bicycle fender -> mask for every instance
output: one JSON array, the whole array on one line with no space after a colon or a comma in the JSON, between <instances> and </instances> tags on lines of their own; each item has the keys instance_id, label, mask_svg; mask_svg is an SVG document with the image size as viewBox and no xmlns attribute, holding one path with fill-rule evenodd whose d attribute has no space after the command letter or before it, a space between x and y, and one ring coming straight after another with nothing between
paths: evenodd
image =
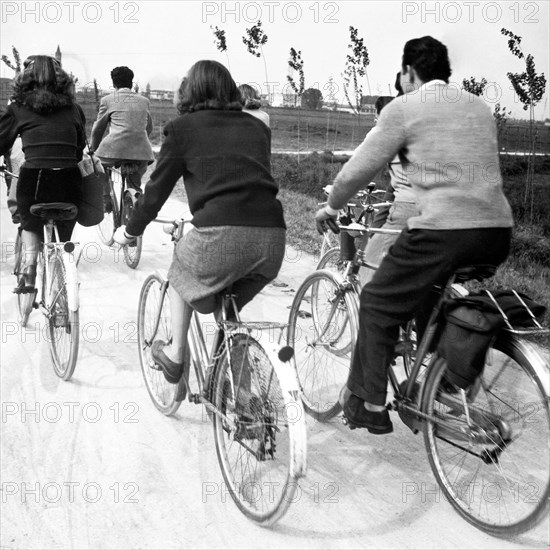
<instances>
[{"instance_id":1,"label":"bicycle fender","mask_svg":"<svg viewBox=\"0 0 550 550\"><path fill-rule=\"evenodd\" d=\"M550 366L549 362L545 360L541 354L531 342L512 337L510 342L512 346L516 348L519 352L525 356L533 368L534 372L538 377L543 387L546 396L550 398Z\"/></svg>"},{"instance_id":2,"label":"bicycle fender","mask_svg":"<svg viewBox=\"0 0 550 550\"><path fill-rule=\"evenodd\" d=\"M135 205L136 202L139 197L140 197L141 193L132 188L128 188L125 193L130 195L133 204Z\"/></svg>"},{"instance_id":3,"label":"bicycle fender","mask_svg":"<svg viewBox=\"0 0 550 550\"><path fill-rule=\"evenodd\" d=\"M74 312L79 309L79 286L77 272L76 261L74 256L74 252L67 252L63 251L63 261L65 268L68 304L69 310Z\"/></svg>"},{"instance_id":4,"label":"bicycle fender","mask_svg":"<svg viewBox=\"0 0 550 550\"><path fill-rule=\"evenodd\" d=\"M157 276L161 279L165 281L167 280L167 270L165 269L156 269L154 273Z\"/></svg>"},{"instance_id":5,"label":"bicycle fender","mask_svg":"<svg viewBox=\"0 0 550 550\"><path fill-rule=\"evenodd\" d=\"M277 344L273 344L264 348L265 351L270 361L273 366L281 387L285 404L284 416L293 435L292 440L290 474L297 478L306 476L307 466L307 436L305 414L301 400L299 383L294 364L293 357L284 362L280 359L281 346Z\"/></svg>"}]
</instances>

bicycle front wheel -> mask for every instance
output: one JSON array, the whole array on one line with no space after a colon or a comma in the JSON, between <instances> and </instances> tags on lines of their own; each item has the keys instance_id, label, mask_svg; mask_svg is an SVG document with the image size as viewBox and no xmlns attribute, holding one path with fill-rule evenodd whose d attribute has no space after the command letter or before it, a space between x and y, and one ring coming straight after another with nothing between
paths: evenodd
<instances>
[{"instance_id":1,"label":"bicycle front wheel","mask_svg":"<svg viewBox=\"0 0 550 550\"><path fill-rule=\"evenodd\" d=\"M166 380L162 371L156 364L151 355L151 347L154 340L162 340L167 343L171 343L172 339L171 313L167 286L168 282L157 274L153 274L148 277L143 284L140 295L138 310L138 339L140 362L143 376L147 390L156 408L166 415L174 415L181 403L185 388L184 377L177 384L171 384Z\"/></svg>"},{"instance_id":2,"label":"bicycle front wheel","mask_svg":"<svg viewBox=\"0 0 550 550\"><path fill-rule=\"evenodd\" d=\"M296 466L302 456L304 442L300 438L302 434L295 423L303 422L302 406L290 392L282 390L276 371L263 348L256 340L245 334L237 334L230 337L228 351L223 345L221 357L215 368L212 403L219 412L213 415L213 425L217 453L226 487L240 511L249 519L261 525L271 525L281 517L296 498L297 480L302 474L301 467Z\"/></svg>"},{"instance_id":3,"label":"bicycle front wheel","mask_svg":"<svg viewBox=\"0 0 550 550\"><path fill-rule=\"evenodd\" d=\"M446 362L440 357L430 370L422 398L422 411L434 420L427 420L424 435L430 464L437 481L446 497L462 517L480 529L496 536L510 536L526 531L547 515L549 500L550 462L550 418L547 395L533 365L534 360L542 361L536 353L509 333L503 332L489 350L483 372L462 398L461 392L445 380Z\"/></svg>"},{"instance_id":4,"label":"bicycle front wheel","mask_svg":"<svg viewBox=\"0 0 550 550\"><path fill-rule=\"evenodd\" d=\"M130 268L135 269L139 263L142 249L142 236L138 236L132 244L124 245L123 251L125 262ZM126 192L124 196L123 205L122 222L123 226L127 224L133 210L134 202L130 193Z\"/></svg>"},{"instance_id":5,"label":"bicycle front wheel","mask_svg":"<svg viewBox=\"0 0 550 550\"><path fill-rule=\"evenodd\" d=\"M339 235L329 230L323 234L323 238L320 253L320 257L322 257L330 250L334 248L340 248L340 239Z\"/></svg>"},{"instance_id":6,"label":"bicycle front wheel","mask_svg":"<svg viewBox=\"0 0 550 550\"><path fill-rule=\"evenodd\" d=\"M338 275L326 270L314 272L307 277L296 293L290 312L287 343L294 349L294 359L301 390L301 395L306 412L320 421L327 421L340 412L341 408L338 399L340 391L347 381L349 374L351 356L357 338L358 326L358 312L355 290L341 281Z\"/></svg>"},{"instance_id":7,"label":"bicycle front wheel","mask_svg":"<svg viewBox=\"0 0 550 550\"><path fill-rule=\"evenodd\" d=\"M72 311L69 307L67 281L65 266L62 257L57 251L47 252L51 254L47 265L45 281L47 293L43 294L47 300L46 305L48 310L47 323L48 342L53 365L56 375L66 381L72 377L76 366L79 344L79 310Z\"/></svg>"}]
</instances>

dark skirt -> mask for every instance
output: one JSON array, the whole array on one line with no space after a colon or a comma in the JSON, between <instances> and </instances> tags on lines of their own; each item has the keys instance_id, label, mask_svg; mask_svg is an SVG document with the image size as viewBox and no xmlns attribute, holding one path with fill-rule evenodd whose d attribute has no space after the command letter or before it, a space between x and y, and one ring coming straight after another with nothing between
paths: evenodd
<instances>
[{"instance_id":1,"label":"dark skirt","mask_svg":"<svg viewBox=\"0 0 550 550\"><path fill-rule=\"evenodd\" d=\"M43 233L43 221L30 213L30 207L38 203L61 202L73 203L79 206L81 199L82 178L78 166L56 170L27 168L23 166L20 171L17 186L17 207L21 222L22 229L36 233L41 237ZM76 219L74 220L57 222L59 234L61 241L70 240L73 229L76 223Z\"/></svg>"}]
</instances>

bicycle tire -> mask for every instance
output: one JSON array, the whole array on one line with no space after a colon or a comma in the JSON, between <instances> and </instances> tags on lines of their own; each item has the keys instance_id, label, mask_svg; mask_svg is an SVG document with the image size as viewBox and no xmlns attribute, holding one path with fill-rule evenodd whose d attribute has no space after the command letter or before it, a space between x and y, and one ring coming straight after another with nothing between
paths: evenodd
<instances>
[{"instance_id":1,"label":"bicycle tire","mask_svg":"<svg viewBox=\"0 0 550 550\"><path fill-rule=\"evenodd\" d=\"M74 372L77 362L79 346L79 310L73 311L69 309L67 281L64 263L62 258L58 252L54 250L47 262L44 279L46 284L45 289L47 293L43 295L50 314L46 319L48 337L47 340L49 345L54 371L58 377L66 381L70 380Z\"/></svg>"},{"instance_id":2,"label":"bicycle tire","mask_svg":"<svg viewBox=\"0 0 550 550\"><path fill-rule=\"evenodd\" d=\"M304 442L297 440L302 432L293 428L294 417L299 422L304 422L301 405L291 393L283 390L275 369L264 349L255 339L245 334L237 334L229 337L229 352L223 346L220 358L215 368L212 403L223 415L213 414L213 426L217 455L226 487L239 510L250 520L261 525L271 525L283 516L292 501L296 501L297 480L302 474L300 468L296 468L296 453Z\"/></svg>"},{"instance_id":3,"label":"bicycle tire","mask_svg":"<svg viewBox=\"0 0 550 550\"><path fill-rule=\"evenodd\" d=\"M183 377L177 384L171 384L165 378L161 369L155 363L151 356L151 346L154 339L161 339L168 343L172 341L171 311L167 289L163 290L165 279L157 274L151 274L143 283L140 294L138 310L138 341L140 361L142 373L148 393L156 408L165 415L169 416L176 413L181 403L184 394L185 384ZM158 326L155 331L157 316L159 320Z\"/></svg>"},{"instance_id":4,"label":"bicycle tire","mask_svg":"<svg viewBox=\"0 0 550 550\"><path fill-rule=\"evenodd\" d=\"M316 267L316 270L328 269L337 273L343 276L343 274L347 266L347 262L340 259L340 250L339 245L337 247L331 248L326 251L321 257Z\"/></svg>"},{"instance_id":5,"label":"bicycle tire","mask_svg":"<svg viewBox=\"0 0 550 550\"><path fill-rule=\"evenodd\" d=\"M307 413L322 422L328 421L342 411L338 400L340 391L348 379L352 352L357 338L358 326L358 314L357 303L353 288L346 286L336 273L326 270L314 272L307 277L297 291L291 307L287 337L287 342L294 350L294 360L304 408Z\"/></svg>"},{"instance_id":6,"label":"bicycle tire","mask_svg":"<svg viewBox=\"0 0 550 550\"><path fill-rule=\"evenodd\" d=\"M533 364L533 356L528 346L509 333L503 331L489 350L483 371L478 380L468 392L468 411L471 421L475 423L477 442L465 423L465 409L444 377L446 366L444 359L438 358L430 369L422 398L422 412L450 422L446 427L437 426L433 421L427 420L424 435L430 466L443 493L458 513L468 522L491 535L507 537L521 533L535 526L548 513L550 472L550 450L547 443L550 433L550 419L547 394ZM450 429L466 430L467 437Z\"/></svg>"},{"instance_id":7,"label":"bicycle tire","mask_svg":"<svg viewBox=\"0 0 550 550\"><path fill-rule=\"evenodd\" d=\"M106 170L109 180L109 193L111 204L111 212L105 212L102 221L96 226L98 235L102 243L110 247L114 242L113 235L117 228L121 225L120 223L119 206L114 186L114 182L112 178L113 170Z\"/></svg>"},{"instance_id":8,"label":"bicycle tire","mask_svg":"<svg viewBox=\"0 0 550 550\"><path fill-rule=\"evenodd\" d=\"M123 251L125 263L132 269L135 269L138 265L141 257L142 245L142 236L136 237L135 243L123 246ZM132 213L134 205L134 200L129 192L125 192L123 202L122 221L122 225L126 225Z\"/></svg>"},{"instance_id":9,"label":"bicycle tire","mask_svg":"<svg viewBox=\"0 0 550 550\"><path fill-rule=\"evenodd\" d=\"M331 249L340 247L340 239L339 235L329 230L323 234L323 239L321 244L320 255L320 259Z\"/></svg>"}]
</instances>

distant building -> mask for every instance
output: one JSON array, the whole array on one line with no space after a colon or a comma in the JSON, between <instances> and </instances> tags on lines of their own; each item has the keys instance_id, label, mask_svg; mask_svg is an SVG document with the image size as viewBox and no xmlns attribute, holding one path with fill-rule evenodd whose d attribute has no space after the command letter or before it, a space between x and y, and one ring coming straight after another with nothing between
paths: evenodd
<instances>
[{"instance_id":1,"label":"distant building","mask_svg":"<svg viewBox=\"0 0 550 550\"><path fill-rule=\"evenodd\" d=\"M152 100L165 100L172 101L174 98L174 91L160 90L150 90L149 93L149 99Z\"/></svg>"},{"instance_id":2,"label":"distant building","mask_svg":"<svg viewBox=\"0 0 550 550\"><path fill-rule=\"evenodd\" d=\"M62 66L62 54L59 46L58 44L57 49L54 55L54 56L59 62Z\"/></svg>"}]
</instances>

